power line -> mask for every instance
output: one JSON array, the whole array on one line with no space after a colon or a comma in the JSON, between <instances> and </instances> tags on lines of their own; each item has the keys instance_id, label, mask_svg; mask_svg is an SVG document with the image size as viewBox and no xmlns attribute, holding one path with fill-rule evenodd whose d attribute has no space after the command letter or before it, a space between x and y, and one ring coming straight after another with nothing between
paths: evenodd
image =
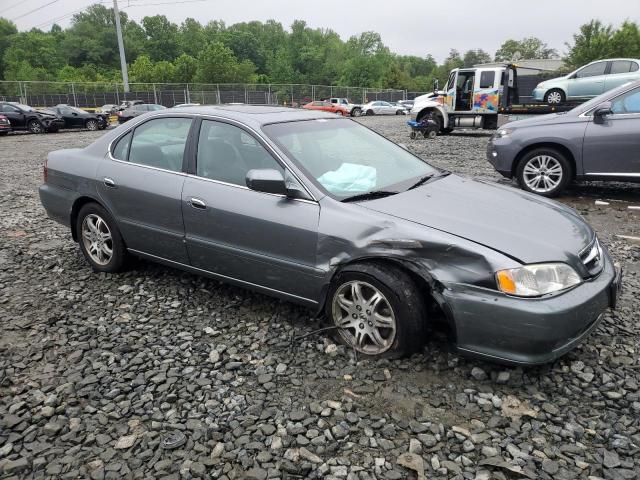
<instances>
[{"instance_id":1,"label":"power line","mask_svg":"<svg viewBox=\"0 0 640 480\"><path fill-rule=\"evenodd\" d=\"M46 4L36 8L19 16L12 19L11 20L11 21L15 21L28 15L44 8L58 2L60 0L52 0L52 1Z\"/></svg>"},{"instance_id":2,"label":"power line","mask_svg":"<svg viewBox=\"0 0 640 480\"><path fill-rule=\"evenodd\" d=\"M170 5L175 5L180 4L200 2L206 1L208 0L184 0L180 1L172 1L156 3L135 4L131 5L127 5L126 7L122 7L122 9L146 6Z\"/></svg>"},{"instance_id":3,"label":"power line","mask_svg":"<svg viewBox=\"0 0 640 480\"><path fill-rule=\"evenodd\" d=\"M61 20L63 20L77 13L81 12L94 5L101 4L105 4L109 1L103 0L104 1L95 2L87 6L57 17L47 20L36 25L31 28L40 28L49 25L53 24Z\"/></svg>"},{"instance_id":4,"label":"power line","mask_svg":"<svg viewBox=\"0 0 640 480\"><path fill-rule=\"evenodd\" d=\"M18 2L12 6L8 8L1 11L0 10L0 14L4 14L4 13L9 11L29 0L18 0Z\"/></svg>"}]
</instances>

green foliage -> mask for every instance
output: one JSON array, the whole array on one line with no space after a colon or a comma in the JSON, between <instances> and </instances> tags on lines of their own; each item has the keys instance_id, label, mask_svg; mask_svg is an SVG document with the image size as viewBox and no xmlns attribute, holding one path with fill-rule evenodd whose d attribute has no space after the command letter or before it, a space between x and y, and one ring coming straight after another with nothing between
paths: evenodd
<instances>
[{"instance_id":1,"label":"green foliage","mask_svg":"<svg viewBox=\"0 0 640 480\"><path fill-rule=\"evenodd\" d=\"M243 22L228 26L220 20L203 24L190 17L178 25L162 15L147 16L138 24L121 11L120 18L131 82L152 83L239 83L250 82L293 83L405 89L411 91L429 91L435 78L443 85L452 69L490 62L490 56L481 49L471 49L462 54L454 49L440 66L432 56L397 55L391 52L377 32L367 31L343 41L333 30L309 27L303 20L295 20L288 31L275 20ZM36 29L20 33L10 21L0 18L0 77L9 80L51 80L79 82L121 81L119 52L116 39L114 11L103 4L96 3L73 17L70 27L65 30L55 24L48 33ZM568 46L567 64L578 66L598 58L614 56L640 58L640 32L637 23L626 21L618 29L593 21L582 26ZM539 38L505 41L495 55L496 61L556 57L557 53Z\"/></svg>"},{"instance_id":2,"label":"green foliage","mask_svg":"<svg viewBox=\"0 0 640 480\"><path fill-rule=\"evenodd\" d=\"M640 30L637 24L629 21L624 22L619 29L615 30L611 25L603 25L599 20L593 20L589 23L581 26L579 32L573 35L573 45L567 44L569 50L565 61L569 67L576 68L592 61L603 58L619 57L640 58Z\"/></svg>"},{"instance_id":3,"label":"green foliage","mask_svg":"<svg viewBox=\"0 0 640 480\"><path fill-rule=\"evenodd\" d=\"M546 59L558 57L556 50L548 47L548 45L541 40L535 37L529 37L519 40L509 39L503 43L495 55L495 61L503 61L507 62L528 59Z\"/></svg>"}]
</instances>

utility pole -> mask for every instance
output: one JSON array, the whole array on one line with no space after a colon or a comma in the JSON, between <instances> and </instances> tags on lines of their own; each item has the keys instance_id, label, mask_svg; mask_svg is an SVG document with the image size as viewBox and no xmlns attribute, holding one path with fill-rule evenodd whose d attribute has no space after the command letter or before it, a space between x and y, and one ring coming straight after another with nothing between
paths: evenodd
<instances>
[{"instance_id":1,"label":"utility pole","mask_svg":"<svg viewBox=\"0 0 640 480\"><path fill-rule=\"evenodd\" d=\"M113 0L115 20L120 59L122 75L124 87L124 92L127 93L129 92L129 86L127 66L124 48L120 19L117 0Z\"/></svg>"}]
</instances>

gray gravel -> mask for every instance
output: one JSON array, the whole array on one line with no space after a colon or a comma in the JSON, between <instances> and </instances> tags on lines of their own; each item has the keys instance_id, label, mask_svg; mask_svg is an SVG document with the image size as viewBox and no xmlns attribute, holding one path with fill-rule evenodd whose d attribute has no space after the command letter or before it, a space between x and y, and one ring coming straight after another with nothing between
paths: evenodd
<instances>
[{"instance_id":1,"label":"gray gravel","mask_svg":"<svg viewBox=\"0 0 640 480\"><path fill-rule=\"evenodd\" d=\"M47 219L36 195L45 154L54 149L84 146L99 136L100 132L76 132L51 135L14 135L0 139L0 474L4 478L89 478L93 479L178 478L263 479L269 478L382 479L416 478L497 479L639 478L640 466L639 247L615 235L640 235L640 212L626 209L632 202L640 203L640 186L578 185L561 200L578 209L591 223L627 273L619 310L608 314L598 330L582 345L554 364L532 369L510 368L466 359L454 353L437 331L423 354L399 361L355 361L350 351L334 347L325 336L311 336L291 347L290 339L318 328L309 311L291 304L142 261L123 275L92 274L66 228ZM486 133L456 134L431 140L409 140L403 118L363 118L362 122L403 143L435 164L460 174L492 181L500 180L484 159ZM594 199L608 200L610 205L594 206Z\"/></svg>"}]
</instances>

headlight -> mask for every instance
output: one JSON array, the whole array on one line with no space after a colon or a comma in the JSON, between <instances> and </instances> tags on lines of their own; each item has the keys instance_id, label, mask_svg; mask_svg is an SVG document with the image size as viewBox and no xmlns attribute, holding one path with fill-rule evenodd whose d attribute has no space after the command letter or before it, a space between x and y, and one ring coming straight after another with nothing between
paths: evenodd
<instances>
[{"instance_id":1,"label":"headlight","mask_svg":"<svg viewBox=\"0 0 640 480\"><path fill-rule=\"evenodd\" d=\"M496 131L494 135L494 138L504 138L510 135L514 130L513 128L501 128Z\"/></svg>"},{"instance_id":2,"label":"headlight","mask_svg":"<svg viewBox=\"0 0 640 480\"><path fill-rule=\"evenodd\" d=\"M563 263L547 263L541 264L526 265L518 268L496 271L496 278L499 290L507 294L526 297L538 296L566 289L581 283L581 279L572 267Z\"/></svg>"}]
</instances>

